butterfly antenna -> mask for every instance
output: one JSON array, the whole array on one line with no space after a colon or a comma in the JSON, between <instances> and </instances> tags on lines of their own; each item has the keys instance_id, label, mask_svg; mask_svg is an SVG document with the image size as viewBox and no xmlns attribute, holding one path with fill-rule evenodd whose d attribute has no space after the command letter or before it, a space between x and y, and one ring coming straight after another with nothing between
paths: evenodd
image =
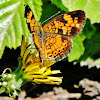
<instances>
[{"instance_id":1,"label":"butterfly antenna","mask_svg":"<svg viewBox=\"0 0 100 100\"><path fill-rule=\"evenodd\" d=\"M42 24L49 20L53 17L60 13L62 11L58 11L57 13L47 19L43 22L42 23Z\"/></svg>"}]
</instances>

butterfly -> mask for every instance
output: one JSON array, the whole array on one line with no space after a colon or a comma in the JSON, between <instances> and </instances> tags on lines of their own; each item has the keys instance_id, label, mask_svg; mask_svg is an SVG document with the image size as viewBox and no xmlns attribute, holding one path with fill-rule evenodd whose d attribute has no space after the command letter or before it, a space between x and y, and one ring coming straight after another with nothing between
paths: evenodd
<instances>
[{"instance_id":1,"label":"butterfly","mask_svg":"<svg viewBox=\"0 0 100 100\"><path fill-rule=\"evenodd\" d=\"M33 35L33 38L34 44L39 53L41 59L52 61L59 61L67 57L72 48L73 43L72 42L71 37L76 37L80 32L84 26L85 24L85 18L86 20L85 12L81 10L78 10L70 12L63 14L60 15L52 19L42 27L41 23L36 24L36 23L33 12L31 10L28 5L25 8L25 16L28 27L30 31L30 33L34 34Z\"/></svg>"}]
</instances>

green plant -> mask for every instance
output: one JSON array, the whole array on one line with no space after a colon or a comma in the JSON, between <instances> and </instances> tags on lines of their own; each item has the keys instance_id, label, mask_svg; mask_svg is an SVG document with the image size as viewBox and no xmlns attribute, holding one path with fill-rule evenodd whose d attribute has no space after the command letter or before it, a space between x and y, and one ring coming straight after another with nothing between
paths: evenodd
<instances>
[{"instance_id":1,"label":"green plant","mask_svg":"<svg viewBox=\"0 0 100 100\"><path fill-rule=\"evenodd\" d=\"M61 13L69 12L67 11L79 10L83 10L86 12L86 16L87 20L86 19L86 24L83 30L77 37L73 38L73 48L71 52L68 57L68 61L70 62L75 61L73 62L81 63L85 62L90 59L92 59L92 62L93 60L95 64L91 65L92 68L95 65L98 69L99 60L98 61L95 59L100 59L100 56L96 57L95 55L98 55L100 50L100 30L99 32L100 24L100 13L99 15L100 8L99 3L100 5L100 1L90 0L67 0L44 0L1 0L0 3L0 57L1 59L4 52L5 47L7 47L11 49L13 48L15 49L21 45L22 38L22 34L25 38L27 38L29 34L30 34L26 24L26 20L24 17L24 5L28 5L32 10L34 14L36 21L42 21L42 22L54 14L58 11L61 10ZM5 87L0 90L1 93L5 91ZM22 78L20 82L20 89L23 80ZM66 60L67 62L67 59L63 59ZM9 93L9 91L6 92ZM3 75L2 77L4 78ZM15 96L14 94L13 96ZM88 66L88 63L87 64ZM59 71L58 72L59 74ZM60 81L61 83L61 80Z\"/></svg>"}]
</instances>

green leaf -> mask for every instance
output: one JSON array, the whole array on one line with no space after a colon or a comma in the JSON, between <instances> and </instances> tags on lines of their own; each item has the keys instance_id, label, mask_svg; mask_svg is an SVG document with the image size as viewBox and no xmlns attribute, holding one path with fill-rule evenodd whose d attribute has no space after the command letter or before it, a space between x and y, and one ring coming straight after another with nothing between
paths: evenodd
<instances>
[{"instance_id":1,"label":"green leaf","mask_svg":"<svg viewBox=\"0 0 100 100\"><path fill-rule=\"evenodd\" d=\"M86 13L86 17L90 19L92 23L99 23L100 21L100 0L62 0L63 5L68 8L69 11L78 10L84 10Z\"/></svg>"},{"instance_id":2,"label":"green leaf","mask_svg":"<svg viewBox=\"0 0 100 100\"><path fill-rule=\"evenodd\" d=\"M84 34L83 36L78 35L78 36L73 38L72 41L73 39L73 47L71 51L71 52L68 57L68 61L71 62L75 60L78 60L79 59L81 55L83 55L85 49L83 43L83 42L85 38Z\"/></svg>"},{"instance_id":3,"label":"green leaf","mask_svg":"<svg viewBox=\"0 0 100 100\"><path fill-rule=\"evenodd\" d=\"M87 20L84 28L82 33L86 36L87 40L88 39L92 38L93 34L95 34L96 30L96 28L92 23L91 25L90 20Z\"/></svg>"},{"instance_id":4,"label":"green leaf","mask_svg":"<svg viewBox=\"0 0 100 100\"><path fill-rule=\"evenodd\" d=\"M2 86L0 89L0 94L4 92L5 90L4 86L3 88Z\"/></svg>"},{"instance_id":5,"label":"green leaf","mask_svg":"<svg viewBox=\"0 0 100 100\"><path fill-rule=\"evenodd\" d=\"M25 5L28 5L31 9L33 12L35 18L37 22L40 20L42 13L42 0L25 0Z\"/></svg>"},{"instance_id":6,"label":"green leaf","mask_svg":"<svg viewBox=\"0 0 100 100\"><path fill-rule=\"evenodd\" d=\"M100 57L99 55L100 47L100 33L99 32L95 32L97 33L93 35L91 39L87 39L84 41L85 51L83 56L81 56L80 60L85 60L89 57L92 58L95 54L96 56L96 54ZM98 53L98 54L97 54L97 53Z\"/></svg>"},{"instance_id":7,"label":"green leaf","mask_svg":"<svg viewBox=\"0 0 100 100\"><path fill-rule=\"evenodd\" d=\"M40 22L41 21L42 22L46 20L55 14L59 11L59 7L58 9L57 6L50 3L49 0L43 0L43 8L42 6L43 10L41 18ZM49 20L47 21L43 24L43 26L49 21L51 20ZM54 17L56 17L55 15ZM52 19L52 18L51 17L51 19Z\"/></svg>"},{"instance_id":8,"label":"green leaf","mask_svg":"<svg viewBox=\"0 0 100 100\"><path fill-rule=\"evenodd\" d=\"M0 1L0 58L1 58L3 53L6 46L10 48L10 49L12 48L16 49L17 47L21 45L22 35L22 34L26 37L27 37L29 33L26 23L24 16L24 1L22 0L2 0L4 1Z\"/></svg>"},{"instance_id":9,"label":"green leaf","mask_svg":"<svg viewBox=\"0 0 100 100\"><path fill-rule=\"evenodd\" d=\"M63 11L68 12L68 9L63 5L61 0L51 0L52 4L54 4L59 8L62 10L65 10Z\"/></svg>"}]
</instances>

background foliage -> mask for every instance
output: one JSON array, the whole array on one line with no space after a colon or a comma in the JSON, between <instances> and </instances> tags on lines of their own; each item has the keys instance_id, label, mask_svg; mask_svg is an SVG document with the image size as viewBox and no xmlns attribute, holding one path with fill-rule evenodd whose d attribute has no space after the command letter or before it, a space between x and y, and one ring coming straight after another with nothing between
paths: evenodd
<instances>
[{"instance_id":1,"label":"background foliage","mask_svg":"<svg viewBox=\"0 0 100 100\"><path fill-rule=\"evenodd\" d=\"M86 16L87 20L86 19L86 24L82 32L77 37L73 38L73 48L71 52L68 57L68 61L71 62L73 61L82 63L82 66L87 64L88 66L88 63L84 63L88 61L86 60L92 59L92 61L96 64L94 64L90 66L95 66L100 65L98 59L100 58L100 12L100 1L98 0L58 0L18 0L0 0L0 58L1 58L4 52L5 47L9 47L10 49L14 48L15 49L19 46L21 45L21 37L23 34L26 38L27 37L29 33L24 16L24 5L29 5L33 12L36 20L38 23L38 21L42 21L42 22L59 11L60 9L61 13L59 14L63 13L67 13L68 11L79 10L83 10L86 12ZM100 68L100 66L99 67L96 68ZM66 58L65 60L67 60Z\"/></svg>"}]
</instances>

